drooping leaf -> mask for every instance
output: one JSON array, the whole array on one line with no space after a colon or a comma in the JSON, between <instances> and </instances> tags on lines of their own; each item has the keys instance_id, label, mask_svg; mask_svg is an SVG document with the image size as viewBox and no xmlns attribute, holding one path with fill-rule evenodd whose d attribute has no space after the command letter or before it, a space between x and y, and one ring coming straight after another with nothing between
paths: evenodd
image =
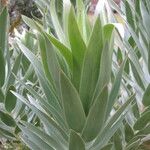
<instances>
[{"instance_id":1,"label":"drooping leaf","mask_svg":"<svg viewBox=\"0 0 150 150\"><path fill-rule=\"evenodd\" d=\"M78 135L75 131L71 130L69 144L69 150L85 150L85 144L83 140L80 136L81 135Z\"/></svg>"},{"instance_id":2,"label":"drooping leaf","mask_svg":"<svg viewBox=\"0 0 150 150\"><path fill-rule=\"evenodd\" d=\"M79 96L77 91L70 81L66 76L65 74L61 72L60 75L60 82L61 88L62 100L63 106L65 113L66 119L69 126L69 127L77 132L81 132L85 123L85 119L86 119L82 104Z\"/></svg>"},{"instance_id":3,"label":"drooping leaf","mask_svg":"<svg viewBox=\"0 0 150 150\"><path fill-rule=\"evenodd\" d=\"M5 107L8 112L10 112L14 109L16 105L16 102L17 98L10 92L12 91L16 91L15 87L14 86L10 86L6 94L5 103Z\"/></svg>"}]
</instances>

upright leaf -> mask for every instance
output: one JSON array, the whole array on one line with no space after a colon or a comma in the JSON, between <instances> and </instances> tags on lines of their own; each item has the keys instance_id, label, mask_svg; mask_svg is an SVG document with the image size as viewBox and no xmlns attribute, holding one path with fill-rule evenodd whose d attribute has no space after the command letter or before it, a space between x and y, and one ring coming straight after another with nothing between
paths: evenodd
<instances>
[{"instance_id":1,"label":"upright leaf","mask_svg":"<svg viewBox=\"0 0 150 150\"><path fill-rule=\"evenodd\" d=\"M69 150L85 150L85 146L84 142L80 136L75 132L72 130L71 129L70 137L69 146Z\"/></svg>"},{"instance_id":2,"label":"upright leaf","mask_svg":"<svg viewBox=\"0 0 150 150\"><path fill-rule=\"evenodd\" d=\"M103 127L106 115L107 102L108 98L108 90L107 86L105 86L99 95L90 109L85 125L82 133L82 136L84 140L89 142L90 141L92 140L98 135L102 128Z\"/></svg>"},{"instance_id":3,"label":"upright leaf","mask_svg":"<svg viewBox=\"0 0 150 150\"><path fill-rule=\"evenodd\" d=\"M102 33L102 28L101 23L98 17L95 23L92 34L91 35L90 40L88 45L87 50L85 53L85 54L82 71L81 78L80 87L79 91L83 106L86 113L87 115L89 110L91 102L95 88L98 78L99 73L100 63L101 56L103 44Z\"/></svg>"},{"instance_id":4,"label":"upright leaf","mask_svg":"<svg viewBox=\"0 0 150 150\"><path fill-rule=\"evenodd\" d=\"M72 7L69 14L68 29L68 31L69 39L71 47L73 58L73 83L77 90L79 89L80 79L81 75L81 71L84 57L84 54L86 50L86 46L83 40L78 27L75 16L73 9Z\"/></svg>"},{"instance_id":5,"label":"upright leaf","mask_svg":"<svg viewBox=\"0 0 150 150\"><path fill-rule=\"evenodd\" d=\"M3 55L7 47L7 41L8 27L8 11L6 7L5 7L0 14L0 48L2 51L2 53Z\"/></svg>"},{"instance_id":6,"label":"upright leaf","mask_svg":"<svg viewBox=\"0 0 150 150\"><path fill-rule=\"evenodd\" d=\"M10 92L12 91L16 91L15 87L14 86L10 86L6 94L5 103L5 107L8 112L10 112L14 109L16 105L16 102L17 98Z\"/></svg>"},{"instance_id":7,"label":"upright leaf","mask_svg":"<svg viewBox=\"0 0 150 150\"><path fill-rule=\"evenodd\" d=\"M145 106L149 106L150 104L150 83L144 93L142 101L144 105Z\"/></svg>"},{"instance_id":8,"label":"upright leaf","mask_svg":"<svg viewBox=\"0 0 150 150\"><path fill-rule=\"evenodd\" d=\"M119 93L121 82L123 72L126 62L127 59L125 59L121 66L119 71L118 72L116 76L116 78L110 93L108 103L107 114L108 116L112 108Z\"/></svg>"},{"instance_id":9,"label":"upright leaf","mask_svg":"<svg viewBox=\"0 0 150 150\"><path fill-rule=\"evenodd\" d=\"M95 92L93 99L94 101L98 95L99 91L101 91L103 87L109 83L111 74L112 57L113 50L114 44L114 38L113 34L114 29L114 25L110 24L104 26L104 45L101 58L100 67L100 71L96 87Z\"/></svg>"},{"instance_id":10,"label":"upright leaf","mask_svg":"<svg viewBox=\"0 0 150 150\"><path fill-rule=\"evenodd\" d=\"M85 119L86 119L82 104L79 96L78 93L75 88L70 81L66 76L65 74L61 72L60 75L61 92L62 96L62 100L63 106L65 113L66 119L69 126L69 127L77 132L81 132L85 123Z\"/></svg>"},{"instance_id":11,"label":"upright leaf","mask_svg":"<svg viewBox=\"0 0 150 150\"><path fill-rule=\"evenodd\" d=\"M2 50L2 48L0 48L0 87L2 87L4 83L5 79L5 67L4 56ZM4 38L4 40L5 40L5 39Z\"/></svg>"}]
</instances>

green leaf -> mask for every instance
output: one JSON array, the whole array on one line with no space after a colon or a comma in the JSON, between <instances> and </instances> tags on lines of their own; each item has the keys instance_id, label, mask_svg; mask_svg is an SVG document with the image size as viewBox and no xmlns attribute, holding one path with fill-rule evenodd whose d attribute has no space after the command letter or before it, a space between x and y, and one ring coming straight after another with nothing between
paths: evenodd
<instances>
[{"instance_id":1,"label":"green leaf","mask_svg":"<svg viewBox=\"0 0 150 150\"><path fill-rule=\"evenodd\" d=\"M82 134L83 139L88 142L93 140L99 133L103 127L106 115L106 111L108 99L108 90L107 86L105 86L97 98L94 103L91 107L85 124Z\"/></svg>"},{"instance_id":2,"label":"green leaf","mask_svg":"<svg viewBox=\"0 0 150 150\"><path fill-rule=\"evenodd\" d=\"M51 133L49 134L56 138L57 136L57 139L61 140L61 142L64 142L64 140L68 140L68 135L67 137L66 133L57 123L52 117L52 116L49 115L51 114L46 114L44 110L44 112L40 110L36 107L32 105L21 95L17 93L13 92L12 92L15 96L25 104L39 117L41 121L44 125L47 131ZM63 139L62 137L63 135Z\"/></svg>"},{"instance_id":3,"label":"green leaf","mask_svg":"<svg viewBox=\"0 0 150 150\"><path fill-rule=\"evenodd\" d=\"M102 131L103 132L100 132L95 141L93 145L93 146L99 148L97 147L101 147L104 143L104 145L108 143L106 142L110 140L109 139L113 136L116 131L120 126L123 120L130 104L135 98L135 94L131 95L128 99L115 113L107 122L107 123ZM98 150L97 148L96 150Z\"/></svg>"},{"instance_id":4,"label":"green leaf","mask_svg":"<svg viewBox=\"0 0 150 150\"><path fill-rule=\"evenodd\" d=\"M72 54L71 50L62 43L57 39L53 36L49 34L45 33L48 38L52 43L59 51L65 59L67 63L70 67L71 71L72 69L72 64L73 66L72 62L73 64L72 59Z\"/></svg>"},{"instance_id":5,"label":"green leaf","mask_svg":"<svg viewBox=\"0 0 150 150\"><path fill-rule=\"evenodd\" d=\"M99 17L98 17L95 23L90 39L87 49L87 50L85 53L85 55L82 70L81 79L79 92L82 102L86 114L87 116L90 106L91 102L95 88L98 79L99 73L100 63L101 55L103 47L102 30L101 21L100 23Z\"/></svg>"},{"instance_id":6,"label":"green leaf","mask_svg":"<svg viewBox=\"0 0 150 150\"><path fill-rule=\"evenodd\" d=\"M18 125L19 127L23 132L23 134L27 136L29 140L33 140L31 141L36 145L42 150L42 149L47 150L54 150L54 148L53 148L48 144L47 143L45 140L38 136L30 130L27 128L21 125Z\"/></svg>"},{"instance_id":7,"label":"green leaf","mask_svg":"<svg viewBox=\"0 0 150 150\"><path fill-rule=\"evenodd\" d=\"M73 58L73 83L77 90L79 90L79 87L81 75L82 66L84 57L84 54L86 50L86 46L83 40L78 27L75 16L73 8L71 8L70 11L69 15L68 30L69 39L71 47Z\"/></svg>"},{"instance_id":8,"label":"green leaf","mask_svg":"<svg viewBox=\"0 0 150 150\"><path fill-rule=\"evenodd\" d=\"M2 11L1 13L0 11L0 48L2 51L3 56L4 55L4 51L5 52L7 48L7 44L8 40L7 41L8 31L8 11L6 6Z\"/></svg>"},{"instance_id":9,"label":"green leaf","mask_svg":"<svg viewBox=\"0 0 150 150\"><path fill-rule=\"evenodd\" d=\"M115 150L119 150L123 149L122 145L122 141L121 137L122 139L120 130L117 130L114 135L113 137L114 147Z\"/></svg>"},{"instance_id":10,"label":"green leaf","mask_svg":"<svg viewBox=\"0 0 150 150\"><path fill-rule=\"evenodd\" d=\"M78 93L75 88L70 81L62 71L60 74L61 93L62 95L62 100L63 106L65 113L66 119L69 126L69 127L77 132L81 132L83 128L85 123L85 119L86 119L82 104L79 96Z\"/></svg>"},{"instance_id":11,"label":"green leaf","mask_svg":"<svg viewBox=\"0 0 150 150\"><path fill-rule=\"evenodd\" d=\"M22 135L20 136L23 142L28 145L28 147L32 149L33 150L43 150L39 148L32 140L33 139L29 140L29 138L24 135Z\"/></svg>"},{"instance_id":12,"label":"green leaf","mask_svg":"<svg viewBox=\"0 0 150 150\"><path fill-rule=\"evenodd\" d=\"M81 135L79 135L75 132L72 130L71 129L69 144L69 150L85 150L85 144L83 140L80 136Z\"/></svg>"},{"instance_id":13,"label":"green leaf","mask_svg":"<svg viewBox=\"0 0 150 150\"><path fill-rule=\"evenodd\" d=\"M4 102L4 95L2 89L0 87L0 103L3 102Z\"/></svg>"},{"instance_id":14,"label":"green leaf","mask_svg":"<svg viewBox=\"0 0 150 150\"><path fill-rule=\"evenodd\" d=\"M37 76L40 82L41 86L42 87L45 94L50 105L51 105L59 111L61 112L61 109L58 101L56 97L55 92L52 86L48 81L44 73L43 68L41 63L38 59L31 51L27 49L28 48L24 46L21 42L17 42L18 45L20 49L23 53L26 56L33 66Z\"/></svg>"},{"instance_id":15,"label":"green leaf","mask_svg":"<svg viewBox=\"0 0 150 150\"><path fill-rule=\"evenodd\" d=\"M20 53L17 57L16 55L15 61L13 65L12 69L6 80L4 87L6 88L6 92L10 86L14 84L15 79L14 75L17 75L18 71L20 68L20 66L22 58L22 54Z\"/></svg>"},{"instance_id":16,"label":"green leaf","mask_svg":"<svg viewBox=\"0 0 150 150\"><path fill-rule=\"evenodd\" d=\"M128 1L125 1L125 3L126 15L128 23L130 24L134 31L135 31L134 17L132 13L132 11L130 7L130 5Z\"/></svg>"},{"instance_id":17,"label":"green leaf","mask_svg":"<svg viewBox=\"0 0 150 150\"><path fill-rule=\"evenodd\" d=\"M0 71L1 69L0 76L0 87L2 87L4 83L5 79L5 63L3 54L1 46L0 47Z\"/></svg>"},{"instance_id":18,"label":"green leaf","mask_svg":"<svg viewBox=\"0 0 150 150\"><path fill-rule=\"evenodd\" d=\"M125 127L125 138L126 142L129 142L134 136L134 132L131 126L126 122Z\"/></svg>"},{"instance_id":19,"label":"green leaf","mask_svg":"<svg viewBox=\"0 0 150 150\"><path fill-rule=\"evenodd\" d=\"M114 45L114 36L113 38L114 25L110 24L104 26L104 45L101 58L100 67L100 71L99 76L96 87L94 96L93 101L94 103L94 101L98 95L99 93L99 91L101 91L103 87L109 83L111 74L112 58L113 49Z\"/></svg>"},{"instance_id":20,"label":"green leaf","mask_svg":"<svg viewBox=\"0 0 150 150\"><path fill-rule=\"evenodd\" d=\"M110 93L108 102L107 111L107 116L108 116L116 100L120 90L120 88L122 77L123 72L127 59L127 57L122 64L116 76L116 78Z\"/></svg>"},{"instance_id":21,"label":"green leaf","mask_svg":"<svg viewBox=\"0 0 150 150\"><path fill-rule=\"evenodd\" d=\"M145 91L143 96L142 101L144 105L145 106L149 106L150 104L150 84L149 84Z\"/></svg>"},{"instance_id":22,"label":"green leaf","mask_svg":"<svg viewBox=\"0 0 150 150\"><path fill-rule=\"evenodd\" d=\"M53 25L55 29L55 31L60 41L66 45L68 45L68 41L67 41L64 33L60 24L56 10L55 5L55 0L51 0L50 5L50 13Z\"/></svg>"},{"instance_id":23,"label":"green leaf","mask_svg":"<svg viewBox=\"0 0 150 150\"><path fill-rule=\"evenodd\" d=\"M109 144L100 149L101 150L111 150L113 145L112 143Z\"/></svg>"},{"instance_id":24,"label":"green leaf","mask_svg":"<svg viewBox=\"0 0 150 150\"><path fill-rule=\"evenodd\" d=\"M8 126L13 127L17 126L16 125L16 124L13 118L8 114L1 111L0 112L0 117L2 122Z\"/></svg>"},{"instance_id":25,"label":"green leaf","mask_svg":"<svg viewBox=\"0 0 150 150\"><path fill-rule=\"evenodd\" d=\"M135 130L140 130L146 126L150 121L150 116L149 118L150 114L150 111L149 111L145 113L135 122L134 127Z\"/></svg>"},{"instance_id":26,"label":"green leaf","mask_svg":"<svg viewBox=\"0 0 150 150\"><path fill-rule=\"evenodd\" d=\"M28 129L30 133L34 134L40 138L45 142L52 147L56 149L60 149L64 150L64 149L63 145L61 145L56 141L53 139L54 138L50 136L40 129L39 129L33 125L25 122L21 122L21 124L22 124Z\"/></svg>"},{"instance_id":27,"label":"green leaf","mask_svg":"<svg viewBox=\"0 0 150 150\"><path fill-rule=\"evenodd\" d=\"M13 95L11 91L16 91L15 87L14 86L10 86L6 94L5 103L5 107L8 112L10 112L15 108L16 104L16 102L17 98Z\"/></svg>"},{"instance_id":28,"label":"green leaf","mask_svg":"<svg viewBox=\"0 0 150 150\"><path fill-rule=\"evenodd\" d=\"M145 87L140 76L139 75L135 66L133 62L132 61L131 59L130 63L133 74L134 77L139 86L144 90L145 90Z\"/></svg>"}]
</instances>

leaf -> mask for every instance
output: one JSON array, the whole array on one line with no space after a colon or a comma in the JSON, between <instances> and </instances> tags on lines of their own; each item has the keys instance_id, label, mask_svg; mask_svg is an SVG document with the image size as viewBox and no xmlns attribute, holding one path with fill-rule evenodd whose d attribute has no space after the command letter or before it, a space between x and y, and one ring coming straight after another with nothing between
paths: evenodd
<instances>
[{"instance_id":1,"label":"leaf","mask_svg":"<svg viewBox=\"0 0 150 150\"><path fill-rule=\"evenodd\" d=\"M64 33L61 26L60 25L58 18L58 17L55 6L55 0L51 0L50 3L50 13L53 25L55 29L55 31L60 41L66 45L68 45L68 41L67 41Z\"/></svg>"},{"instance_id":2,"label":"leaf","mask_svg":"<svg viewBox=\"0 0 150 150\"><path fill-rule=\"evenodd\" d=\"M5 103L5 107L8 112L10 112L14 109L16 105L16 102L17 98L10 92L12 91L16 91L15 87L14 86L10 86L6 94Z\"/></svg>"},{"instance_id":3,"label":"leaf","mask_svg":"<svg viewBox=\"0 0 150 150\"><path fill-rule=\"evenodd\" d=\"M52 86L45 76L42 66L41 62L37 59L37 57L20 42L18 41L17 43L20 49L23 53L28 59L31 63L34 68L34 69L39 80L42 88L45 94L50 105L51 105L59 111L61 112L61 109L57 98L56 97L54 90Z\"/></svg>"},{"instance_id":4,"label":"leaf","mask_svg":"<svg viewBox=\"0 0 150 150\"><path fill-rule=\"evenodd\" d=\"M142 101L144 105L145 106L149 106L150 104L150 84L149 84L145 91L143 96Z\"/></svg>"},{"instance_id":5,"label":"leaf","mask_svg":"<svg viewBox=\"0 0 150 150\"><path fill-rule=\"evenodd\" d=\"M19 54L15 59L15 61L13 65L12 69L6 80L4 87L7 89L5 90L8 90L10 86L14 84L15 79L14 75L17 75L18 71L19 71L22 58L22 54Z\"/></svg>"},{"instance_id":6,"label":"leaf","mask_svg":"<svg viewBox=\"0 0 150 150\"><path fill-rule=\"evenodd\" d=\"M27 147L29 147L33 150L43 150L41 149L31 140L29 140L29 138L25 137L27 136L22 135L20 136L23 142L29 146Z\"/></svg>"},{"instance_id":7,"label":"leaf","mask_svg":"<svg viewBox=\"0 0 150 150\"><path fill-rule=\"evenodd\" d=\"M103 49L102 28L101 23L99 17L98 17L95 23L90 39L87 49L86 53L85 51L85 56L84 58L82 70L81 77L80 87L79 92L86 115L88 114L91 102L95 88L98 78L99 74L100 62L102 50Z\"/></svg>"},{"instance_id":8,"label":"leaf","mask_svg":"<svg viewBox=\"0 0 150 150\"><path fill-rule=\"evenodd\" d=\"M130 24L134 31L135 31L134 17L132 13L132 11L130 7L130 5L128 1L125 1L125 3L126 15L128 23Z\"/></svg>"},{"instance_id":9,"label":"leaf","mask_svg":"<svg viewBox=\"0 0 150 150\"><path fill-rule=\"evenodd\" d=\"M130 63L133 74L134 77L139 86L144 90L145 90L145 87L140 76L139 75L135 66L132 61L131 59Z\"/></svg>"},{"instance_id":10,"label":"leaf","mask_svg":"<svg viewBox=\"0 0 150 150\"><path fill-rule=\"evenodd\" d=\"M4 95L2 89L0 87L0 103L3 102L4 102Z\"/></svg>"},{"instance_id":11,"label":"leaf","mask_svg":"<svg viewBox=\"0 0 150 150\"><path fill-rule=\"evenodd\" d=\"M113 145L112 143L109 144L100 149L101 150L111 150Z\"/></svg>"},{"instance_id":12,"label":"leaf","mask_svg":"<svg viewBox=\"0 0 150 150\"><path fill-rule=\"evenodd\" d=\"M0 87L2 87L4 83L5 79L5 63L3 54L2 49L0 44L0 71L1 69L0 76Z\"/></svg>"},{"instance_id":13,"label":"leaf","mask_svg":"<svg viewBox=\"0 0 150 150\"><path fill-rule=\"evenodd\" d=\"M150 114L150 111L149 111L145 113L135 122L133 129L134 128L136 130L140 130L146 126L150 121L150 116L149 118Z\"/></svg>"},{"instance_id":14,"label":"leaf","mask_svg":"<svg viewBox=\"0 0 150 150\"><path fill-rule=\"evenodd\" d=\"M109 83L111 74L112 58L113 49L114 45L114 36L113 38L114 25L110 24L109 24L105 26L104 27L104 45L101 58L100 67L100 71L96 87L93 99L93 103L94 101L98 95L99 93L99 91L101 91L103 87Z\"/></svg>"},{"instance_id":15,"label":"leaf","mask_svg":"<svg viewBox=\"0 0 150 150\"><path fill-rule=\"evenodd\" d=\"M71 129L69 144L69 150L85 150L85 144L83 140L80 136L81 135L79 135L75 132L72 130Z\"/></svg>"},{"instance_id":16,"label":"leaf","mask_svg":"<svg viewBox=\"0 0 150 150\"><path fill-rule=\"evenodd\" d=\"M45 140L36 135L35 133L31 132L32 131L27 128L21 125L18 125L19 127L23 132L23 134L27 136L30 141L30 138L35 145L36 145L42 150L42 149L47 150L54 150L54 148L53 148L49 145L47 144Z\"/></svg>"},{"instance_id":17,"label":"leaf","mask_svg":"<svg viewBox=\"0 0 150 150\"><path fill-rule=\"evenodd\" d=\"M60 149L64 150L63 146L58 143L58 142L53 139L54 138L50 136L40 129L39 129L33 125L25 122L21 122L21 124L22 124L27 128L30 133L34 134L40 138L45 142L52 147L56 149Z\"/></svg>"},{"instance_id":18,"label":"leaf","mask_svg":"<svg viewBox=\"0 0 150 150\"><path fill-rule=\"evenodd\" d=\"M120 134L121 134L121 131L119 130L117 130L114 135L113 138L114 146L115 150L119 150L123 149L122 144L122 139L120 138L122 138Z\"/></svg>"},{"instance_id":19,"label":"leaf","mask_svg":"<svg viewBox=\"0 0 150 150\"><path fill-rule=\"evenodd\" d=\"M115 83L114 81L113 86L110 93L108 102L107 111L107 117L109 115L110 111L111 111L114 104L116 100L120 90L120 88L122 77L123 72L127 59L127 57L123 62L116 76Z\"/></svg>"},{"instance_id":20,"label":"leaf","mask_svg":"<svg viewBox=\"0 0 150 150\"><path fill-rule=\"evenodd\" d=\"M44 110L44 112L40 110L36 107L32 105L21 95L17 93L13 92L12 92L15 96L30 108L39 118L44 125L48 133L49 132L51 133L49 134L56 138L57 136L57 139L61 140L61 142L64 142L64 140L68 140L68 137L64 131L56 122L52 117L52 116L49 115L51 114L46 114ZM63 139L62 137L63 135Z\"/></svg>"},{"instance_id":21,"label":"leaf","mask_svg":"<svg viewBox=\"0 0 150 150\"><path fill-rule=\"evenodd\" d=\"M13 118L8 114L1 111L0 112L0 117L3 123L7 125L7 126L14 127L16 126L16 124Z\"/></svg>"},{"instance_id":22,"label":"leaf","mask_svg":"<svg viewBox=\"0 0 150 150\"><path fill-rule=\"evenodd\" d=\"M125 125L125 139L127 143L134 137L134 132L131 126L126 122Z\"/></svg>"},{"instance_id":23,"label":"leaf","mask_svg":"<svg viewBox=\"0 0 150 150\"><path fill-rule=\"evenodd\" d=\"M109 142L109 139L113 136L116 131L120 126L123 120L130 104L135 98L135 94L134 94L132 95L128 98L128 99L115 113L107 122L103 130L101 130L103 131L99 133L93 145L93 147L100 147L104 144L106 143L106 145L108 140Z\"/></svg>"},{"instance_id":24,"label":"leaf","mask_svg":"<svg viewBox=\"0 0 150 150\"><path fill-rule=\"evenodd\" d=\"M73 66L72 62L73 64L72 59L72 54L70 49L68 48L62 43L57 39L51 35L46 33L45 33L48 38L52 43L59 51L63 56L65 59L67 63L70 67L70 70L72 70L72 64Z\"/></svg>"},{"instance_id":25,"label":"leaf","mask_svg":"<svg viewBox=\"0 0 150 150\"><path fill-rule=\"evenodd\" d=\"M99 133L103 127L106 115L106 111L108 99L108 90L107 86L105 86L97 98L94 103L91 107L85 124L82 134L83 139L87 142L92 141Z\"/></svg>"},{"instance_id":26,"label":"leaf","mask_svg":"<svg viewBox=\"0 0 150 150\"><path fill-rule=\"evenodd\" d=\"M62 101L65 114L67 122L70 128L76 131L77 132L81 132L85 123L86 118L85 115L80 98L75 88L70 81L63 72L60 72L60 83L61 87Z\"/></svg>"},{"instance_id":27,"label":"leaf","mask_svg":"<svg viewBox=\"0 0 150 150\"><path fill-rule=\"evenodd\" d=\"M72 7L70 10L69 16L68 27L68 31L69 39L71 47L73 59L73 83L77 90L79 90L80 79L81 77L81 72L84 56L84 54L86 50L86 46L83 40L78 27L75 16L73 9Z\"/></svg>"},{"instance_id":28,"label":"leaf","mask_svg":"<svg viewBox=\"0 0 150 150\"><path fill-rule=\"evenodd\" d=\"M8 42L7 38L8 34L8 11L7 7L3 7L5 8L1 11L3 12L0 12L0 48L2 51L0 55L4 54L2 55L4 55L5 50L6 51L7 42Z\"/></svg>"}]
</instances>

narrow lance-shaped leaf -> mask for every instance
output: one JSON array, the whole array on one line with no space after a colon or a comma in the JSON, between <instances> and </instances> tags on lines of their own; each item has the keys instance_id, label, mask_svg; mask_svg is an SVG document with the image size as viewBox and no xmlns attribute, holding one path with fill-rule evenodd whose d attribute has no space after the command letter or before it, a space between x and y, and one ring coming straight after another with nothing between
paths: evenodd
<instances>
[{"instance_id":1,"label":"narrow lance-shaped leaf","mask_svg":"<svg viewBox=\"0 0 150 150\"><path fill-rule=\"evenodd\" d=\"M10 86L6 94L5 103L5 107L8 112L10 112L15 108L16 104L16 102L17 98L13 95L11 91L16 91L15 87L14 86Z\"/></svg>"},{"instance_id":2,"label":"narrow lance-shaped leaf","mask_svg":"<svg viewBox=\"0 0 150 150\"><path fill-rule=\"evenodd\" d=\"M150 121L150 116L149 118L150 114L150 111L149 111L145 113L136 121L136 123L134 125L134 129L136 130L140 130L146 126Z\"/></svg>"},{"instance_id":3,"label":"narrow lance-shaped leaf","mask_svg":"<svg viewBox=\"0 0 150 150\"><path fill-rule=\"evenodd\" d=\"M82 102L86 114L87 116L90 106L91 102L95 88L98 78L99 74L100 62L103 44L102 33L102 28L101 23L99 17L98 17L95 23L92 34L91 35L90 40L88 45L87 50L85 53L85 55L82 70L81 78L80 87L79 91Z\"/></svg>"},{"instance_id":4,"label":"narrow lance-shaped leaf","mask_svg":"<svg viewBox=\"0 0 150 150\"><path fill-rule=\"evenodd\" d=\"M0 87L2 87L4 83L5 79L5 65L4 58L2 50L2 48L0 48Z\"/></svg>"},{"instance_id":5,"label":"narrow lance-shaped leaf","mask_svg":"<svg viewBox=\"0 0 150 150\"><path fill-rule=\"evenodd\" d=\"M85 123L85 119L86 119L85 115L80 98L78 94L78 93L75 88L70 81L66 76L65 74L61 72L60 75L60 83L61 87L62 101L66 118L68 124L70 128L76 131L77 132L81 132Z\"/></svg>"},{"instance_id":6,"label":"narrow lance-shaped leaf","mask_svg":"<svg viewBox=\"0 0 150 150\"><path fill-rule=\"evenodd\" d=\"M68 27L68 31L69 39L71 47L73 58L73 83L77 90L79 89L79 88L81 73L82 63L83 65L84 54L86 50L86 46L83 40L78 27L75 16L73 8L71 8L70 11L69 16Z\"/></svg>"},{"instance_id":7,"label":"narrow lance-shaped leaf","mask_svg":"<svg viewBox=\"0 0 150 150\"><path fill-rule=\"evenodd\" d=\"M8 27L8 11L6 7L3 7L5 8L1 11L3 12L0 12L0 49L2 50L2 54L4 54L5 51L7 46L7 41Z\"/></svg>"},{"instance_id":8,"label":"narrow lance-shaped leaf","mask_svg":"<svg viewBox=\"0 0 150 150\"><path fill-rule=\"evenodd\" d=\"M85 144L83 140L77 133L72 130L71 129L70 137L69 146L69 150L85 150Z\"/></svg>"},{"instance_id":9,"label":"narrow lance-shaped leaf","mask_svg":"<svg viewBox=\"0 0 150 150\"><path fill-rule=\"evenodd\" d=\"M150 83L144 93L142 101L144 105L145 106L149 106L150 104Z\"/></svg>"},{"instance_id":10,"label":"narrow lance-shaped leaf","mask_svg":"<svg viewBox=\"0 0 150 150\"><path fill-rule=\"evenodd\" d=\"M104 86L109 83L111 74L112 56L114 44L114 38L113 33L114 29L114 25L110 24L109 24L104 27L104 44L105 44L103 48L101 59L100 66L100 71L99 76L96 87L94 95L92 102L94 102L94 101L98 95L99 91L101 91Z\"/></svg>"},{"instance_id":11,"label":"narrow lance-shaped leaf","mask_svg":"<svg viewBox=\"0 0 150 150\"><path fill-rule=\"evenodd\" d=\"M0 117L2 122L8 126L13 127L17 126L16 125L16 124L13 118L8 114L1 111L0 112Z\"/></svg>"},{"instance_id":12,"label":"narrow lance-shaped leaf","mask_svg":"<svg viewBox=\"0 0 150 150\"><path fill-rule=\"evenodd\" d=\"M56 140L52 139L54 138L50 136L43 131L39 129L33 125L25 122L21 122L21 124L22 124L26 127L28 128L29 132L34 134L39 137L43 140L49 145L56 149L60 149L64 150L63 146L59 144Z\"/></svg>"},{"instance_id":13,"label":"narrow lance-shaped leaf","mask_svg":"<svg viewBox=\"0 0 150 150\"><path fill-rule=\"evenodd\" d=\"M88 142L92 140L98 135L102 128L103 127L106 115L106 111L108 98L108 90L107 86L105 86L93 104L89 112L84 128L82 134L83 139Z\"/></svg>"},{"instance_id":14,"label":"narrow lance-shaped leaf","mask_svg":"<svg viewBox=\"0 0 150 150\"><path fill-rule=\"evenodd\" d=\"M65 59L70 68L71 71L72 69L73 65L72 67L73 63L72 65L73 62L72 61L72 54L70 49L68 48L62 43L57 39L51 35L46 33L45 33L48 38L52 43L59 51Z\"/></svg>"},{"instance_id":15,"label":"narrow lance-shaped leaf","mask_svg":"<svg viewBox=\"0 0 150 150\"><path fill-rule=\"evenodd\" d=\"M3 102L4 102L4 95L2 89L0 87L0 103Z\"/></svg>"},{"instance_id":16,"label":"narrow lance-shaped leaf","mask_svg":"<svg viewBox=\"0 0 150 150\"><path fill-rule=\"evenodd\" d=\"M44 140L35 134L36 133L30 132L32 131L27 128L21 125L18 125L21 130L22 130L24 135L25 135L30 139L28 140L32 140L32 141L36 146L37 144L37 147L41 148L39 149L50 150L54 150L51 146L47 144Z\"/></svg>"},{"instance_id":17,"label":"narrow lance-shaped leaf","mask_svg":"<svg viewBox=\"0 0 150 150\"><path fill-rule=\"evenodd\" d=\"M121 81L123 72L127 59L127 57L122 64L119 71L118 72L116 76L116 78L110 93L108 102L107 111L107 116L108 116L115 102L120 90Z\"/></svg>"}]
</instances>

